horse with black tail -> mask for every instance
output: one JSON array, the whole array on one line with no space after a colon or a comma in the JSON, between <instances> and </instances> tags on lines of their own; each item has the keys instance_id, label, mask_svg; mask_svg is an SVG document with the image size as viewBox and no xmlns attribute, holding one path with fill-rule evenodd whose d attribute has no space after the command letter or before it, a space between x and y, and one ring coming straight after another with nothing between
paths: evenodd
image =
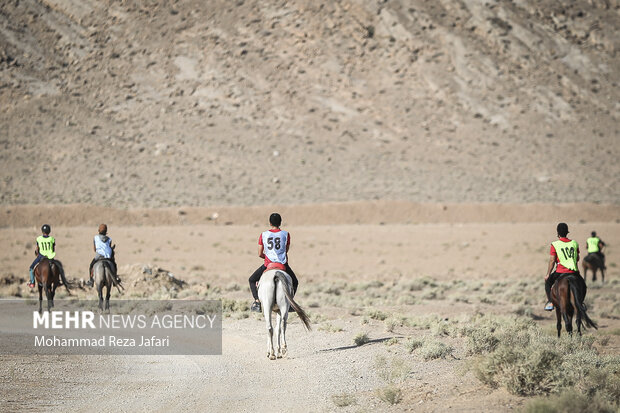
<instances>
[{"instance_id":1,"label":"horse with black tail","mask_svg":"<svg viewBox=\"0 0 620 413\"><path fill-rule=\"evenodd\" d=\"M581 327L589 327L598 328L595 322L590 319L586 309L582 302L585 292L580 290L580 284L575 275L567 274L559 277L552 286L551 293L551 299L556 311L558 337L560 337L562 326L562 318L564 321L566 330L571 336L573 331L572 322L573 317L576 313L576 322L578 333L581 336Z\"/></svg>"},{"instance_id":2,"label":"horse with black tail","mask_svg":"<svg viewBox=\"0 0 620 413\"><path fill-rule=\"evenodd\" d=\"M34 269L34 274L38 285L39 299L39 313L42 313L42 291L45 290L49 312L54 305L53 301L56 289L60 284L60 279L70 295L71 293L65 275L63 266L61 262L53 259L51 260L46 257L43 257Z\"/></svg>"},{"instance_id":3,"label":"horse with black tail","mask_svg":"<svg viewBox=\"0 0 620 413\"><path fill-rule=\"evenodd\" d=\"M279 269L267 269L262 275L258 284L258 293L262 306L268 333L268 352L267 356L271 360L285 356L287 352L286 333L287 322L289 310L289 304L296 312L307 331L311 330L310 322L309 318L303 309L297 304L293 298L292 280L289 274ZM275 332L272 326L272 319L271 315L272 311L276 312L276 319ZM277 342L277 354L274 349L274 332Z\"/></svg>"},{"instance_id":4,"label":"horse with black tail","mask_svg":"<svg viewBox=\"0 0 620 413\"><path fill-rule=\"evenodd\" d=\"M109 312L109 302L112 288L115 286L120 294L122 285L117 280L115 272L115 266L110 260L104 259L101 260L97 260L93 266L93 277L98 294L99 302L99 308L100 312L107 311ZM106 289L105 304L104 306L103 291L104 286Z\"/></svg>"}]
</instances>

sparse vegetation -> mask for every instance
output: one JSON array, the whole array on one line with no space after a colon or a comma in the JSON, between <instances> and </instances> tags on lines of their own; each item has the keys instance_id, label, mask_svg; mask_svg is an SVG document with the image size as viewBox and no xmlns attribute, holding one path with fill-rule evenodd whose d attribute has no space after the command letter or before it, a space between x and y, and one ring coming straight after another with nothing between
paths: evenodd
<instances>
[{"instance_id":1,"label":"sparse vegetation","mask_svg":"<svg viewBox=\"0 0 620 413\"><path fill-rule=\"evenodd\" d=\"M613 404L597 396L591 398L579 393L571 391L565 391L561 394L548 397L539 397L534 399L527 403L523 409L523 413L551 413L576 412L617 413L617 408Z\"/></svg>"},{"instance_id":2,"label":"sparse vegetation","mask_svg":"<svg viewBox=\"0 0 620 413\"><path fill-rule=\"evenodd\" d=\"M397 386L391 385L386 386L376 390L376 393L379 399L392 405L397 404L401 402L403 397L401 388Z\"/></svg>"},{"instance_id":3,"label":"sparse vegetation","mask_svg":"<svg viewBox=\"0 0 620 413\"><path fill-rule=\"evenodd\" d=\"M582 395L590 400L613 404L617 409L620 398L620 356L599 356L593 344L594 336L573 337L565 336L560 339L543 333L531 320L522 318L508 319L486 317L471 321L473 325L463 330L464 334L469 338L468 347L469 354L481 354L475 361L473 369L476 376L484 383L492 387L504 387L513 394L525 396L543 395L568 391ZM562 403L566 396L553 400L552 403ZM535 406L548 405L541 402Z\"/></svg>"},{"instance_id":4,"label":"sparse vegetation","mask_svg":"<svg viewBox=\"0 0 620 413\"><path fill-rule=\"evenodd\" d=\"M356 404L357 403L356 398L352 395L347 393L343 393L345 394L334 395L333 394L331 398L334 404L338 407L345 407Z\"/></svg>"},{"instance_id":5,"label":"sparse vegetation","mask_svg":"<svg viewBox=\"0 0 620 413\"><path fill-rule=\"evenodd\" d=\"M379 377L384 380L387 385L376 390L377 396L383 401L393 405L401 402L403 397L401 386L409 374L409 367L403 358L393 358L390 362L383 356L379 356L375 361L375 368Z\"/></svg>"},{"instance_id":6,"label":"sparse vegetation","mask_svg":"<svg viewBox=\"0 0 620 413\"><path fill-rule=\"evenodd\" d=\"M447 356L451 355L453 351L453 347L445 344L439 341L433 340L425 340L423 346L419 349L419 353L425 361L429 361L435 359L442 358L446 358Z\"/></svg>"}]
</instances>

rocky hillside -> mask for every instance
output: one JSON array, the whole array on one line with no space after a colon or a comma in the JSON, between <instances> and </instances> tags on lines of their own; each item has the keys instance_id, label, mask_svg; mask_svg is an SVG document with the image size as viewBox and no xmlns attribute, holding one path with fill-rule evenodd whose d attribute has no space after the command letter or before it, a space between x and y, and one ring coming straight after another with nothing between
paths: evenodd
<instances>
[{"instance_id":1,"label":"rocky hillside","mask_svg":"<svg viewBox=\"0 0 620 413\"><path fill-rule=\"evenodd\" d=\"M620 94L620 5L618 0L437 0L246 1L70 0L3 0L0 8L0 204L79 203L126 207L292 204L350 200L397 199L420 202L620 202L619 132Z\"/></svg>"}]
</instances>

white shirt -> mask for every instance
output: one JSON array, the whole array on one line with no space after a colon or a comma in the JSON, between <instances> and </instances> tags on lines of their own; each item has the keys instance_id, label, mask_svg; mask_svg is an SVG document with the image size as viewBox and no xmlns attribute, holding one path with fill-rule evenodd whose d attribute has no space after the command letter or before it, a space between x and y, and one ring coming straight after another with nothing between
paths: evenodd
<instances>
[{"instance_id":1,"label":"white shirt","mask_svg":"<svg viewBox=\"0 0 620 413\"><path fill-rule=\"evenodd\" d=\"M261 236L264 254L266 259L273 263L287 264L287 254L288 232L283 230L275 232L268 230L261 234Z\"/></svg>"},{"instance_id":2,"label":"white shirt","mask_svg":"<svg viewBox=\"0 0 620 413\"><path fill-rule=\"evenodd\" d=\"M111 239L105 235L99 234L94 237L95 249L97 254L105 258L111 258L112 256Z\"/></svg>"}]
</instances>

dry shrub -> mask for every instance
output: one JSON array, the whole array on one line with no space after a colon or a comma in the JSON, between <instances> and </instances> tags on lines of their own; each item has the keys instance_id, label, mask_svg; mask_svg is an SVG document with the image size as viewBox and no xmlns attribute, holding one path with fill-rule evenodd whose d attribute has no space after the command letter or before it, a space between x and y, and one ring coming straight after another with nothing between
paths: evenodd
<instances>
[{"instance_id":1,"label":"dry shrub","mask_svg":"<svg viewBox=\"0 0 620 413\"><path fill-rule=\"evenodd\" d=\"M419 348L424 344L424 340L420 339L411 338L407 341L406 346L410 353Z\"/></svg>"},{"instance_id":2,"label":"dry shrub","mask_svg":"<svg viewBox=\"0 0 620 413\"><path fill-rule=\"evenodd\" d=\"M353 395L346 393L343 394L335 395L330 396L334 404L338 407L346 407L357 403L356 399Z\"/></svg>"},{"instance_id":3,"label":"dry shrub","mask_svg":"<svg viewBox=\"0 0 620 413\"><path fill-rule=\"evenodd\" d=\"M356 346L361 346L369 342L370 341L367 333L363 332L360 332L354 337L353 342Z\"/></svg>"},{"instance_id":4,"label":"dry shrub","mask_svg":"<svg viewBox=\"0 0 620 413\"><path fill-rule=\"evenodd\" d=\"M222 313L227 314L239 312L245 312L249 311L249 306L247 301L235 300L234 299L222 298Z\"/></svg>"},{"instance_id":5,"label":"dry shrub","mask_svg":"<svg viewBox=\"0 0 620 413\"><path fill-rule=\"evenodd\" d=\"M340 327L338 327L333 325L329 322L327 322L325 323L320 325L318 329L319 331L332 332L341 332L344 330Z\"/></svg>"},{"instance_id":6,"label":"dry shrub","mask_svg":"<svg viewBox=\"0 0 620 413\"><path fill-rule=\"evenodd\" d=\"M382 388L376 390L376 393L380 400L393 405L397 404L401 402L403 397L401 388L397 386L391 386L389 385Z\"/></svg>"},{"instance_id":7,"label":"dry shrub","mask_svg":"<svg viewBox=\"0 0 620 413\"><path fill-rule=\"evenodd\" d=\"M367 311L366 315L372 319L382 321L386 320L388 318L388 314L383 312L379 310L371 310Z\"/></svg>"},{"instance_id":8,"label":"dry shrub","mask_svg":"<svg viewBox=\"0 0 620 413\"><path fill-rule=\"evenodd\" d=\"M559 395L548 397L539 397L527 403L523 410L524 413L552 413L575 412L584 412L613 413L617 412L616 408L610 403L596 396L590 398L582 394L569 391L565 391Z\"/></svg>"},{"instance_id":9,"label":"dry shrub","mask_svg":"<svg viewBox=\"0 0 620 413\"><path fill-rule=\"evenodd\" d=\"M402 392L401 385L407 378L410 369L404 359L400 358L393 358L390 362L383 356L378 356L375 361L375 368L379 377L386 383L386 386L378 389L376 391L377 396L383 401L392 405L400 403L403 397Z\"/></svg>"},{"instance_id":10,"label":"dry shrub","mask_svg":"<svg viewBox=\"0 0 620 413\"><path fill-rule=\"evenodd\" d=\"M426 340L420 349L419 352L425 361L429 361L435 359L441 358L445 358L453 353L454 350L452 346L447 345L439 341L431 340Z\"/></svg>"},{"instance_id":11,"label":"dry shrub","mask_svg":"<svg viewBox=\"0 0 620 413\"><path fill-rule=\"evenodd\" d=\"M593 345L595 339L591 336L575 337L565 336L560 339L545 334L530 320L518 318L510 321L505 319L485 317L475 321L464 333L470 338L468 352L481 355L474 363L474 374L484 383L492 387L504 387L512 394L530 396L557 393L568 390L582 394L593 401L595 397L618 407L620 398L620 356L600 356Z\"/></svg>"}]
</instances>

